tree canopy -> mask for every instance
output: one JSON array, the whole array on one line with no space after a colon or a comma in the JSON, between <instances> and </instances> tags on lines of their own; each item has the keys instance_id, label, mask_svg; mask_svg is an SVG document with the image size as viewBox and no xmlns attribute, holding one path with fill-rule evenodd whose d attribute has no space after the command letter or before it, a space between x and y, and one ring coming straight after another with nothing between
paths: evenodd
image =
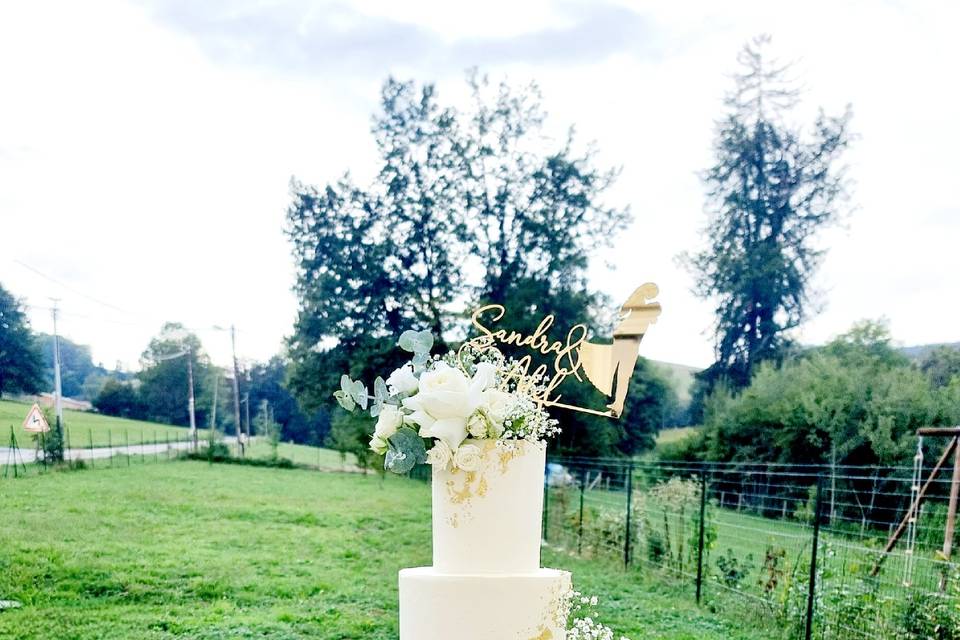
<instances>
[{"instance_id":1,"label":"tree canopy","mask_svg":"<svg viewBox=\"0 0 960 640\"><path fill-rule=\"evenodd\" d=\"M707 248L684 258L695 277L694 293L714 302L716 363L700 376L707 390L722 378L733 390L747 385L758 364L765 361L780 361L791 343L790 331L801 325L819 306L812 294L811 281L824 253L815 243L817 232L837 219L847 194L844 172L838 163L850 140L850 110L835 118L820 112L808 137L788 119L800 96L787 77L789 66L780 65L767 54L768 38L761 37L746 46L738 57L741 69L725 102L727 111L718 122L714 145L715 163L702 175L707 188Z\"/></svg>"},{"instance_id":2,"label":"tree canopy","mask_svg":"<svg viewBox=\"0 0 960 640\"><path fill-rule=\"evenodd\" d=\"M372 183L361 188L348 174L320 188L292 181L292 201L287 213L287 233L293 245L300 307L290 344L290 386L307 409L329 406L341 372L363 380L390 373L405 358L395 347L396 338L404 329L429 329L438 337L437 351L466 335L466 311L479 303L494 302L506 305L518 331L531 331L542 316L555 313L558 328L586 321L598 337L610 329L595 313L610 302L587 286L588 261L630 221L628 208L605 205L604 197L618 172L597 167L591 153L577 153L573 131L559 144L544 133L545 110L537 87L493 83L474 71L466 78L471 100L463 109L441 103L434 85L389 79L382 85L380 110L373 118L372 132L381 158ZM629 453L650 444L641 431L655 431L661 424L645 424L659 413L638 409L630 430L613 421L564 412L561 448L592 454ZM365 442L347 432L358 427L345 418L334 418L333 427L338 442ZM595 393L583 385L563 391L567 398ZM641 375L655 376L652 369L640 367ZM596 397L591 405L604 406L603 398Z\"/></svg>"},{"instance_id":3,"label":"tree canopy","mask_svg":"<svg viewBox=\"0 0 960 640\"><path fill-rule=\"evenodd\" d=\"M695 458L716 461L733 461L844 465L908 465L916 448L915 430L920 427L954 425L960 418L960 377L941 387L934 387L928 377L892 346L889 332L881 323L860 323L823 347L809 349L785 361L780 367L769 361L760 366L750 385L735 395L721 386L706 402L702 435L684 446Z\"/></svg>"},{"instance_id":4,"label":"tree canopy","mask_svg":"<svg viewBox=\"0 0 960 640\"><path fill-rule=\"evenodd\" d=\"M31 332L29 323L22 303L0 285L0 397L3 393L18 392L32 393L38 391L43 383L43 358Z\"/></svg>"}]
</instances>

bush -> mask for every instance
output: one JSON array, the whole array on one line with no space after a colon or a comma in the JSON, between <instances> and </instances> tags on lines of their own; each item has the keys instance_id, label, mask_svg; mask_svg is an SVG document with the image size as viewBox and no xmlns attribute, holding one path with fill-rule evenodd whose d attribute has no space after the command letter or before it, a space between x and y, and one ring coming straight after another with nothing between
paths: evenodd
<instances>
[{"instance_id":1,"label":"bush","mask_svg":"<svg viewBox=\"0 0 960 640\"><path fill-rule=\"evenodd\" d=\"M146 412L144 404L136 387L130 382L124 382L110 377L105 382L92 402L95 409L100 413L107 415L135 419L141 419L145 417Z\"/></svg>"}]
</instances>

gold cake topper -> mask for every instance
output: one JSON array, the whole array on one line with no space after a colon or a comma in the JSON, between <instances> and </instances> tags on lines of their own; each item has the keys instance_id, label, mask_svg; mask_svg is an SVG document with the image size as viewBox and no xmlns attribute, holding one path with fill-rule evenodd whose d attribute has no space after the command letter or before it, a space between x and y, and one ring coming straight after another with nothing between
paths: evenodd
<instances>
[{"instance_id":1,"label":"gold cake topper","mask_svg":"<svg viewBox=\"0 0 960 640\"><path fill-rule=\"evenodd\" d=\"M482 334L467 341L465 345L481 351L503 345L526 347L543 356L554 356L552 372L548 364L541 364L532 372L534 376L546 380L543 390L536 394L537 401L543 406L553 406L608 417L619 417L622 413L630 379L639 356L639 345L650 324L654 323L661 312L660 303L651 300L658 295L658 287L652 283L645 283L636 289L620 309L611 344L601 344L588 341L586 323L576 324L568 330L565 340L552 340L546 335L556 319L553 315L546 315L532 334L526 336L516 331L488 326L502 320L507 311L503 305L491 304L478 308L472 315L472 323ZM582 382L581 371L594 387L612 400L605 410L582 407L560 402L561 396L554 393L560 384L571 375ZM520 358L520 365L526 374L533 363L533 356L529 354Z\"/></svg>"}]
</instances>

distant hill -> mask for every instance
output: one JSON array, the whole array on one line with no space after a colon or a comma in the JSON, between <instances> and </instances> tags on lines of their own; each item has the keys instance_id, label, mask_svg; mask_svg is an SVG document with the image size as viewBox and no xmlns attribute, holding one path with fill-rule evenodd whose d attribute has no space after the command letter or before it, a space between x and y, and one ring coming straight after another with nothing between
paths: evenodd
<instances>
[{"instance_id":1,"label":"distant hill","mask_svg":"<svg viewBox=\"0 0 960 640\"><path fill-rule=\"evenodd\" d=\"M703 369L687 365L651 360L649 360L655 369L659 372L669 381L676 392L679 400L681 404L685 404L690 401L691 394L691 390L694 380L694 375Z\"/></svg>"},{"instance_id":2,"label":"distant hill","mask_svg":"<svg viewBox=\"0 0 960 640\"><path fill-rule=\"evenodd\" d=\"M901 352L908 357L915 360L920 360L927 356L930 352L939 347L945 346L960 350L960 342L955 342L951 343L938 343L904 347L900 348Z\"/></svg>"}]
</instances>

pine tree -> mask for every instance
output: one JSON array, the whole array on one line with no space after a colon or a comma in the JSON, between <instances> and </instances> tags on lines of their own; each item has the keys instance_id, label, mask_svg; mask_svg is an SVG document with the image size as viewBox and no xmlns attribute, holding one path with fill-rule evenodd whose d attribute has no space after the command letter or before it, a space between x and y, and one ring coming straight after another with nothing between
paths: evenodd
<instances>
[{"instance_id":1,"label":"pine tree","mask_svg":"<svg viewBox=\"0 0 960 640\"><path fill-rule=\"evenodd\" d=\"M743 69L735 77L735 87L725 100L727 112L718 123L714 145L715 163L705 173L708 220L705 230L709 245L703 250L684 259L695 276L694 293L715 302L716 362L700 379L707 389L721 379L735 389L746 385L760 361L779 361L791 343L790 333L818 309L810 284L824 253L814 242L817 232L835 221L847 196L844 172L837 162L849 143L850 109L838 117L828 117L820 110L809 138L787 120L800 95L788 78L789 66L779 64L765 55L770 38L760 36L744 48L737 59Z\"/></svg>"}]
</instances>

